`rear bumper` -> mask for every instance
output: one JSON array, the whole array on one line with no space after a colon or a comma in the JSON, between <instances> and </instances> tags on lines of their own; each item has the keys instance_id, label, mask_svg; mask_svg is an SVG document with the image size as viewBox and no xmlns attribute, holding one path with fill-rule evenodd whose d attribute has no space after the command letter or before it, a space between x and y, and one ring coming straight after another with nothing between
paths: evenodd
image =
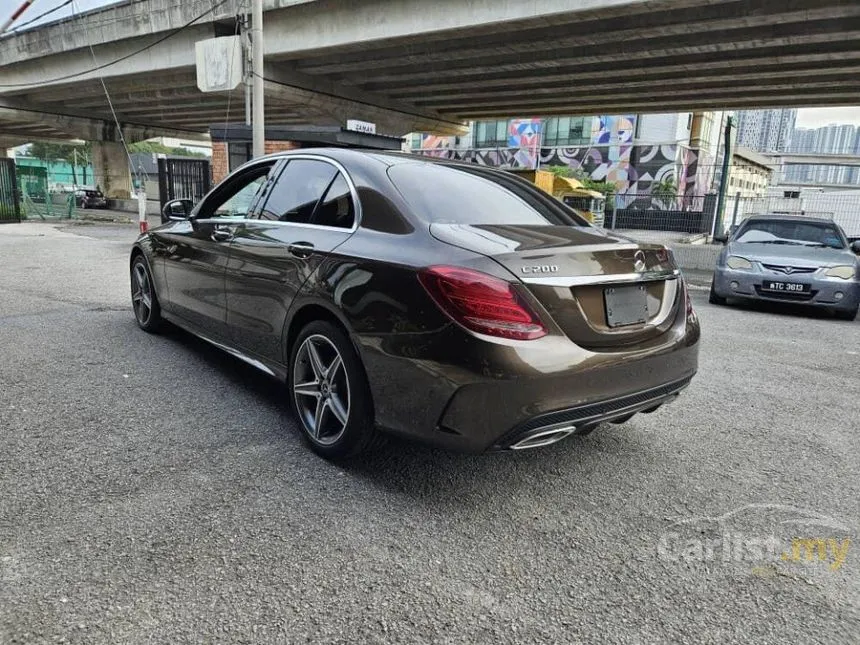
<instances>
[{"instance_id":1,"label":"rear bumper","mask_svg":"<svg viewBox=\"0 0 860 645\"><path fill-rule=\"evenodd\" d=\"M799 274L789 275L756 271L740 271L725 267L717 267L714 274L714 290L721 298L733 298L773 302L792 303L835 310L851 311L857 308L860 298L860 283L833 278L823 278L813 274ZM765 279L810 285L809 294L775 293L761 290L762 284Z\"/></svg>"},{"instance_id":2,"label":"rear bumper","mask_svg":"<svg viewBox=\"0 0 860 645\"><path fill-rule=\"evenodd\" d=\"M564 337L550 336L534 341L500 343L481 341L453 324L443 332L422 336L416 357L416 339L357 338L370 382L377 421L385 430L454 450L475 453L511 448L523 439L546 429L572 427L573 431L586 432L599 423L653 408L672 399L687 385L697 370L699 329L697 319L679 312L674 325L648 345L603 352L585 350ZM413 356L401 355L407 349Z\"/></svg>"},{"instance_id":3,"label":"rear bumper","mask_svg":"<svg viewBox=\"0 0 860 645\"><path fill-rule=\"evenodd\" d=\"M589 432L601 423L629 417L639 412L650 412L676 399L682 390L688 386L693 377L689 376L678 381L624 396L583 405L534 417L520 424L497 440L492 449L496 450L521 449L547 445L563 438L568 434L584 434Z\"/></svg>"}]
</instances>

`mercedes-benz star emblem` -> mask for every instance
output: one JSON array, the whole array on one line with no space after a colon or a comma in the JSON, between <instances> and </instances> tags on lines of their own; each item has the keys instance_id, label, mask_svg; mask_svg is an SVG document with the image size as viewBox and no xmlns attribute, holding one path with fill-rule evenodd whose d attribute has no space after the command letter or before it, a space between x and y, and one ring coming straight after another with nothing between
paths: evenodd
<instances>
[{"instance_id":1,"label":"mercedes-benz star emblem","mask_svg":"<svg viewBox=\"0 0 860 645\"><path fill-rule=\"evenodd\" d=\"M646 268L646 258L645 253L641 250L637 250L634 255L634 269L638 272L644 272Z\"/></svg>"}]
</instances>

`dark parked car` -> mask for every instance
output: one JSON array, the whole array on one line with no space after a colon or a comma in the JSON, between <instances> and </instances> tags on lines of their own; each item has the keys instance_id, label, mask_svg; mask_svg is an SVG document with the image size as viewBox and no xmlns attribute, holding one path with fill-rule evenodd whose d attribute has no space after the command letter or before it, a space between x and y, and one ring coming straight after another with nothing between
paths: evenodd
<instances>
[{"instance_id":1,"label":"dark parked car","mask_svg":"<svg viewBox=\"0 0 860 645\"><path fill-rule=\"evenodd\" d=\"M726 247L718 258L709 297L711 304L726 304L728 299L791 302L832 311L839 318L852 320L856 317L860 303L860 242L849 242L841 228L832 221L816 218L787 215L765 215L747 218L726 241Z\"/></svg>"},{"instance_id":2,"label":"dark parked car","mask_svg":"<svg viewBox=\"0 0 860 645\"><path fill-rule=\"evenodd\" d=\"M589 225L567 207L524 180L502 171L387 153L339 149L313 149L254 159L233 173L195 206L179 199L164 206L167 223L139 237L131 254L132 301L141 328L153 332L166 318L288 384L288 395L309 444L324 456L337 457L361 451L383 430L454 449L475 452L549 445L573 433L587 433L604 420L622 422L638 411L650 412L674 398L689 383L697 368L699 324L671 254L660 245L639 245Z\"/></svg>"},{"instance_id":3,"label":"dark parked car","mask_svg":"<svg viewBox=\"0 0 860 645\"><path fill-rule=\"evenodd\" d=\"M107 200L101 191L97 189L78 189L75 193L77 207L84 209L91 208L107 208Z\"/></svg>"}]
</instances>

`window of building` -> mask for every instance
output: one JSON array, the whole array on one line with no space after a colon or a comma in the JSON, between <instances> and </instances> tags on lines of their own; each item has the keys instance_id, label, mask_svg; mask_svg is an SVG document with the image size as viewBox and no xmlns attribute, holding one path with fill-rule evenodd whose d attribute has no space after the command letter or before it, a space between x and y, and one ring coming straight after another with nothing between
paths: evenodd
<instances>
[{"instance_id":1,"label":"window of building","mask_svg":"<svg viewBox=\"0 0 860 645\"><path fill-rule=\"evenodd\" d=\"M230 142L228 145L228 166L230 173L248 161L252 158L252 144L241 142Z\"/></svg>"},{"instance_id":2,"label":"window of building","mask_svg":"<svg viewBox=\"0 0 860 645\"><path fill-rule=\"evenodd\" d=\"M574 146L587 145L591 140L591 125L592 117L554 117L546 120L544 125L543 146Z\"/></svg>"},{"instance_id":3,"label":"window of building","mask_svg":"<svg viewBox=\"0 0 860 645\"><path fill-rule=\"evenodd\" d=\"M420 149L422 144L423 134L421 133L412 133L411 138L411 146L410 144L411 149Z\"/></svg>"},{"instance_id":4,"label":"window of building","mask_svg":"<svg viewBox=\"0 0 860 645\"><path fill-rule=\"evenodd\" d=\"M507 147L508 143L508 120L495 120L493 121L479 121L475 123L475 148L490 148Z\"/></svg>"}]
</instances>

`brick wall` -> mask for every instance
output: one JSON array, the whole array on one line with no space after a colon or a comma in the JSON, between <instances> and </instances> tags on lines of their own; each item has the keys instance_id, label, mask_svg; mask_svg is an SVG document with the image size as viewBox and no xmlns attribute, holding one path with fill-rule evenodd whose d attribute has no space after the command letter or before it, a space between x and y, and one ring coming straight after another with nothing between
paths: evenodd
<instances>
[{"instance_id":1,"label":"brick wall","mask_svg":"<svg viewBox=\"0 0 860 645\"><path fill-rule=\"evenodd\" d=\"M227 154L227 144L224 142L212 142L212 159L211 164L213 186L224 179L229 173L229 166Z\"/></svg>"},{"instance_id":2,"label":"brick wall","mask_svg":"<svg viewBox=\"0 0 860 645\"><path fill-rule=\"evenodd\" d=\"M264 145L264 150L265 154L277 153L299 148L301 147L300 144L290 141L266 141Z\"/></svg>"}]
</instances>

